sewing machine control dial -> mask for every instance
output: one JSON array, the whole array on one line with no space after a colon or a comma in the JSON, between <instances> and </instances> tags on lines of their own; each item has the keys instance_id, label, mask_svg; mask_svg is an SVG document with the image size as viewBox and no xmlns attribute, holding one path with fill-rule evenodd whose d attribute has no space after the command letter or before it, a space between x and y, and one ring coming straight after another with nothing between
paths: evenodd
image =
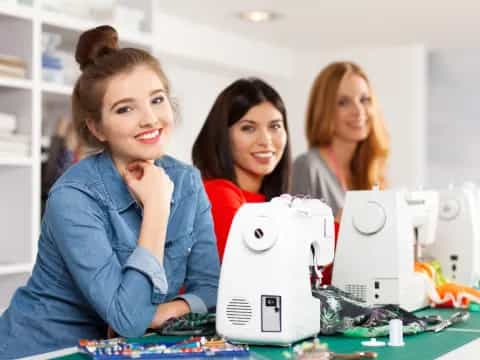
<instances>
[{"instance_id":1,"label":"sewing machine control dial","mask_svg":"<svg viewBox=\"0 0 480 360\"><path fill-rule=\"evenodd\" d=\"M252 250L257 251L265 251L271 248L275 243L277 239L278 235L278 224L270 217L264 216L258 216L252 224L246 227L243 231L243 239L246 246Z\"/></svg>"},{"instance_id":2,"label":"sewing machine control dial","mask_svg":"<svg viewBox=\"0 0 480 360\"><path fill-rule=\"evenodd\" d=\"M364 235L373 235L381 231L385 225L386 219L386 214L385 210L382 205L376 202L372 201L368 201L364 206L360 207L354 212L353 217L353 225L356 230L360 233Z\"/></svg>"},{"instance_id":3,"label":"sewing machine control dial","mask_svg":"<svg viewBox=\"0 0 480 360\"><path fill-rule=\"evenodd\" d=\"M455 219L459 214L460 210L460 204L458 200L456 199L446 199L442 201L441 201L439 209L439 216L441 220L445 220L447 221Z\"/></svg>"}]
</instances>

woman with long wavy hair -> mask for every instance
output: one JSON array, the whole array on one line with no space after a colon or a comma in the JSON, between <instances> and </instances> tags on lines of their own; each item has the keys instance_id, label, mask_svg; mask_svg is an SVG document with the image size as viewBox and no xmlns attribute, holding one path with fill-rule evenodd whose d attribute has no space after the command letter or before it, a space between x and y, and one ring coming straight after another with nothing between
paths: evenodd
<instances>
[{"instance_id":1,"label":"woman with long wavy hair","mask_svg":"<svg viewBox=\"0 0 480 360\"><path fill-rule=\"evenodd\" d=\"M386 163L389 153L389 139L369 80L365 72L355 63L343 61L331 63L318 74L311 89L306 116L306 136L308 141L309 151L301 155L295 160L293 168L293 193L300 193L324 199L339 219L344 203L345 191L350 190L367 190L377 185L381 189L386 187Z\"/></svg>"}]
</instances>

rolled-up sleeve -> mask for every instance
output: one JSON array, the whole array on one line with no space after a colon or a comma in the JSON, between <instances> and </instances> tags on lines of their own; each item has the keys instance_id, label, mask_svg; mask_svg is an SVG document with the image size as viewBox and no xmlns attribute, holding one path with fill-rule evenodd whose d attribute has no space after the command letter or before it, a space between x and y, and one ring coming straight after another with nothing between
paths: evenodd
<instances>
[{"instance_id":1,"label":"rolled-up sleeve","mask_svg":"<svg viewBox=\"0 0 480 360\"><path fill-rule=\"evenodd\" d=\"M197 195L196 212L193 230L194 245L188 258L187 271L185 282L185 293L177 297L185 300L189 305L192 312L203 313L216 306L218 285L220 268L212 217L210 208L210 204L204 189L198 170L195 170L192 180L192 186L197 189Z\"/></svg>"},{"instance_id":2,"label":"rolled-up sleeve","mask_svg":"<svg viewBox=\"0 0 480 360\"><path fill-rule=\"evenodd\" d=\"M150 279L153 285L155 294L166 294L168 291L168 284L163 266L159 263L156 257L147 250L141 246L137 246L137 247L134 251L130 256L124 266L124 269L132 268L142 273Z\"/></svg>"},{"instance_id":3,"label":"rolled-up sleeve","mask_svg":"<svg viewBox=\"0 0 480 360\"><path fill-rule=\"evenodd\" d=\"M44 218L47 230L57 246L78 288L98 315L120 335L127 337L141 336L151 323L157 306L152 300L152 294L156 293L157 300L162 303L166 296L167 284L163 267L157 261L147 250L139 247L132 254L123 267L112 249L110 240L112 236L108 223L107 212L98 201L82 190L72 187L60 187L51 192Z\"/></svg>"},{"instance_id":4,"label":"rolled-up sleeve","mask_svg":"<svg viewBox=\"0 0 480 360\"><path fill-rule=\"evenodd\" d=\"M188 304L192 313L204 313L208 312L208 309L206 304L204 300L198 296L191 293L187 294L178 295L176 298L185 300Z\"/></svg>"}]
</instances>

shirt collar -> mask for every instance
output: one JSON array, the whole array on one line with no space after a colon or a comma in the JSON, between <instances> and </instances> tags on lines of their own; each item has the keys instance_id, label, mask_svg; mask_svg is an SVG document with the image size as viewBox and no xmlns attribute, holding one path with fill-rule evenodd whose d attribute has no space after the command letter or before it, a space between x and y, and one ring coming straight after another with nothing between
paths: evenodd
<instances>
[{"instance_id":1,"label":"shirt collar","mask_svg":"<svg viewBox=\"0 0 480 360\"><path fill-rule=\"evenodd\" d=\"M116 168L110 155L107 151L103 151L98 157L97 166L98 164L98 171L104 184L106 192L107 193L114 208L119 211L123 211L135 203L135 200L131 194L125 182Z\"/></svg>"},{"instance_id":2,"label":"shirt collar","mask_svg":"<svg viewBox=\"0 0 480 360\"><path fill-rule=\"evenodd\" d=\"M124 211L136 202L122 177L119 173L108 151L104 151L98 155L98 161L97 161L99 173L102 179L107 193L110 198L110 200L116 210L120 211ZM171 169L175 164L173 160L170 156L163 156L159 159L155 160L155 165L162 167L170 176Z\"/></svg>"}]
</instances>

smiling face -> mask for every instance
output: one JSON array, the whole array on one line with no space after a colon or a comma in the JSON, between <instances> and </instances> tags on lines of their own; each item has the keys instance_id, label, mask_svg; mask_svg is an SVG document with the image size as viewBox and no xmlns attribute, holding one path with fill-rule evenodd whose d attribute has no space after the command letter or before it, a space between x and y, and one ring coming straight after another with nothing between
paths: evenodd
<instances>
[{"instance_id":1,"label":"smiling face","mask_svg":"<svg viewBox=\"0 0 480 360\"><path fill-rule=\"evenodd\" d=\"M253 107L238 121L229 128L229 133L232 150L236 179L240 187L245 190L258 190L252 188L251 184L256 184L257 189L261 184L263 177L273 172L282 157L286 146L287 138L283 117L280 111L273 106L270 102L264 102Z\"/></svg>"},{"instance_id":2,"label":"smiling face","mask_svg":"<svg viewBox=\"0 0 480 360\"><path fill-rule=\"evenodd\" d=\"M340 83L337 94L337 99L334 124L334 136L338 137L345 141L354 142L358 142L366 139L369 133L370 126L368 121L371 109L371 97L369 87L367 83L361 76L351 73L346 73Z\"/></svg>"},{"instance_id":3,"label":"smiling face","mask_svg":"<svg viewBox=\"0 0 480 360\"><path fill-rule=\"evenodd\" d=\"M157 73L147 66L143 65L134 67L132 71L127 72L116 75L110 79L107 84L102 106L102 116L100 124L96 125L89 121L87 123L89 128L98 140L106 144L118 169L122 169L130 162L136 160L144 160L151 161L157 159L163 155L173 126L173 111L163 84Z\"/></svg>"}]
</instances>

